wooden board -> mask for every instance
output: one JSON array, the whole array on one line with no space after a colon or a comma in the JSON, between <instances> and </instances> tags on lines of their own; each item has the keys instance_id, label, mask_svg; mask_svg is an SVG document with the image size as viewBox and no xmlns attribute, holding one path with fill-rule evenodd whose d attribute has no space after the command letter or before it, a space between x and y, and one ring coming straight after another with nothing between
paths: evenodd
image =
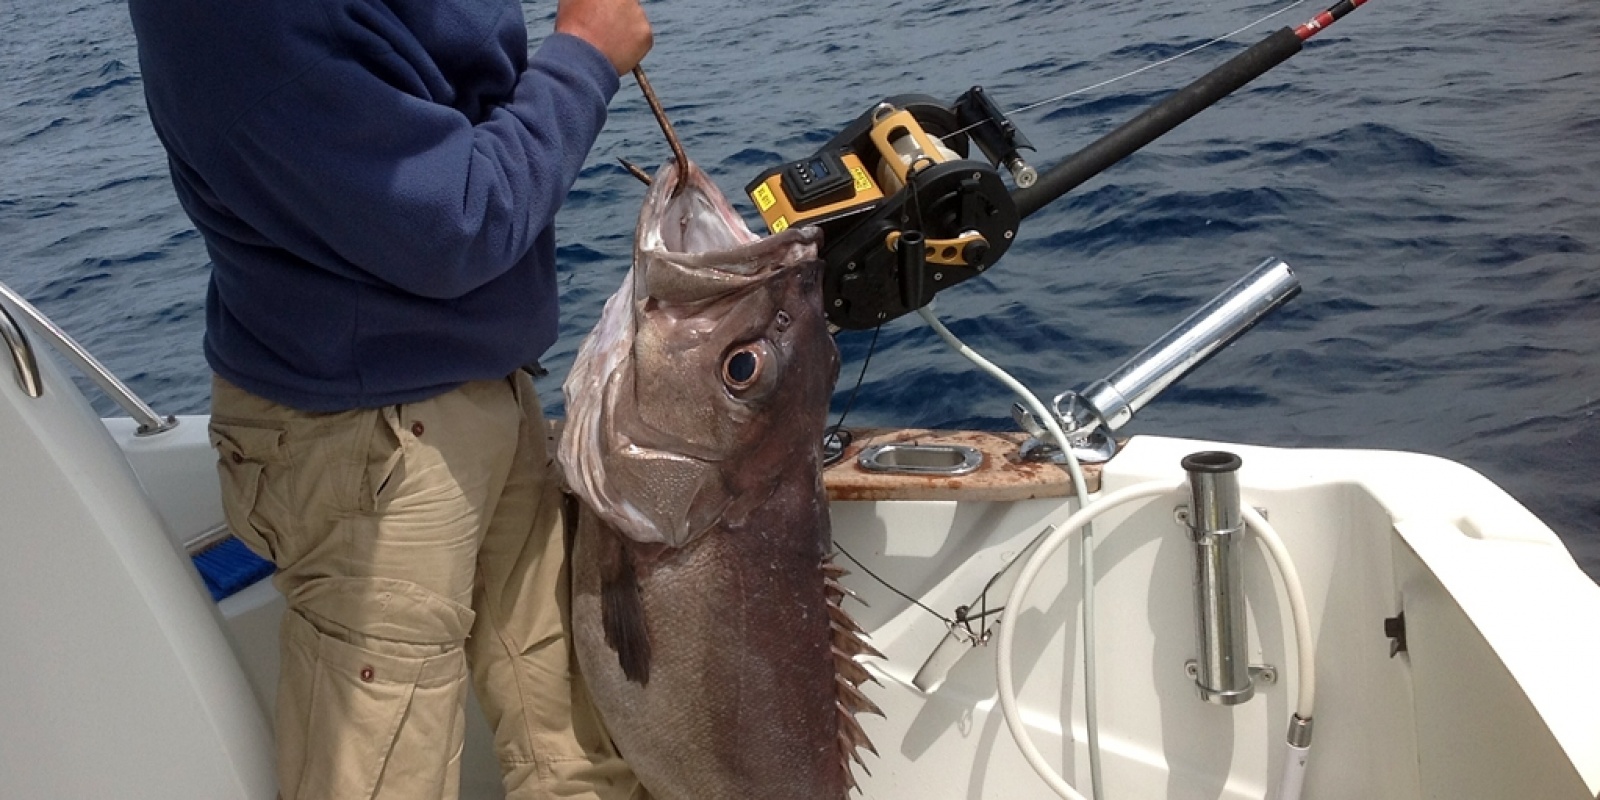
<instances>
[{"instance_id":1,"label":"wooden board","mask_svg":"<svg viewBox=\"0 0 1600 800\"><path fill-rule=\"evenodd\" d=\"M1023 463L1016 458L1019 445L1027 439L1027 434L947 430L850 428L853 439L842 460L824 469L824 480L830 501L922 500L1001 501L1067 497L1074 493L1066 467L1042 463ZM954 477L934 477L913 474L873 472L860 467L857 460L863 449L885 443L913 443L943 445L964 445L977 448L983 455L983 463L976 472ZM1100 466L1086 464L1083 469L1091 493L1099 490ZM548 430L550 453L554 455L563 420L550 420Z\"/></svg>"},{"instance_id":2,"label":"wooden board","mask_svg":"<svg viewBox=\"0 0 1600 800\"><path fill-rule=\"evenodd\" d=\"M1071 479L1065 467L1044 463L1023 463L1016 458L1019 445L1027 438L1026 434L971 431L949 431L918 429L852 429L854 438L842 459L824 470L824 480L831 501L921 500L1006 501L1070 496L1073 492ZM862 468L857 460L863 449L886 443L912 443L928 445L966 445L977 449L983 454L983 464L971 474L950 477L870 471ZM1091 493L1098 490L1100 469L1097 465L1082 468Z\"/></svg>"}]
</instances>

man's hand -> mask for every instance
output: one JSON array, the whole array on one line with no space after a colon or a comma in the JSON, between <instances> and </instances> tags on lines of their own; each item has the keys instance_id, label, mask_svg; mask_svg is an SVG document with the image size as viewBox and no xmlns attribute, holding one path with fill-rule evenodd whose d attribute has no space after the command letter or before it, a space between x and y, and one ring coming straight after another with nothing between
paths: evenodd
<instances>
[{"instance_id":1,"label":"man's hand","mask_svg":"<svg viewBox=\"0 0 1600 800\"><path fill-rule=\"evenodd\" d=\"M629 73L653 46L653 31L638 0L559 0L554 30L580 37L594 46L611 61L619 76Z\"/></svg>"}]
</instances>

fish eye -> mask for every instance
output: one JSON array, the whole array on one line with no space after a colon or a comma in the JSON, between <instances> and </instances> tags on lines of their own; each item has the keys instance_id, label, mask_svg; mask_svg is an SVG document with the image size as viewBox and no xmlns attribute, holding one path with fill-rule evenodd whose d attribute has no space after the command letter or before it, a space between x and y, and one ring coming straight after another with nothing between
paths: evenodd
<instances>
[{"instance_id":1,"label":"fish eye","mask_svg":"<svg viewBox=\"0 0 1600 800\"><path fill-rule=\"evenodd\" d=\"M736 393L741 393L756 385L762 378L767 362L767 350L761 342L740 345L725 356L722 367L722 379L728 389Z\"/></svg>"},{"instance_id":2,"label":"fish eye","mask_svg":"<svg viewBox=\"0 0 1600 800\"><path fill-rule=\"evenodd\" d=\"M753 382L758 373L760 366L758 355L749 350L739 350L729 355L724 364L724 376L727 383L735 387L740 387L748 385Z\"/></svg>"}]
</instances>

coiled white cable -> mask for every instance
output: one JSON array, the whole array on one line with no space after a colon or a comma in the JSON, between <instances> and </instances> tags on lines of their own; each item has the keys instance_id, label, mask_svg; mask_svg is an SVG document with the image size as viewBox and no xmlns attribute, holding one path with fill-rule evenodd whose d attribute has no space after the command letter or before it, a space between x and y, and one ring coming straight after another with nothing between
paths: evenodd
<instances>
[{"instance_id":1,"label":"coiled white cable","mask_svg":"<svg viewBox=\"0 0 1600 800\"><path fill-rule=\"evenodd\" d=\"M1296 637L1299 683L1296 715L1307 722L1312 719L1315 686L1314 679L1315 656L1308 609L1300 580L1285 546L1273 527L1254 509L1247 506L1242 509L1245 520L1256 533L1278 568L1288 599ZM1005 605L1014 616L1023 607L1027 592L1045 563L1076 530L1114 508L1136 501L1174 492L1185 486L1184 481L1151 481L1119 490L1072 514L1039 546L1023 567ZM1000 626L997 642L997 672L1000 705L1009 729L1028 763L1058 795L1069 800L1086 800L1049 765L1027 734L1017 704L1013 672L1014 625ZM1296 748L1292 745L1285 764L1278 800L1295 800L1304 774L1306 747Z\"/></svg>"},{"instance_id":2,"label":"coiled white cable","mask_svg":"<svg viewBox=\"0 0 1600 800\"><path fill-rule=\"evenodd\" d=\"M1067 518L1037 549L1024 565L1004 607L1020 612L1028 589L1049 557L1080 528L1085 539L1083 549L1085 689L1085 713L1093 800L1101 800L1103 787L1099 738L1094 622L1093 520L1119 505L1179 490L1187 483L1154 481L1126 488L1090 504L1081 467L1053 413L1019 381L960 341L933 315L931 304L917 311L924 320L951 348L1015 392L1034 415L1046 427L1066 457L1079 502L1079 510ZM1308 609L1299 575L1279 534L1255 508L1243 506L1243 517L1277 566L1288 600L1295 633L1298 677L1296 717L1308 723L1313 718L1315 654ZM1012 667L1013 625L1000 625L997 643L997 666L1000 704L1004 718L1025 759L1055 793L1068 800L1087 800L1049 765L1028 736L1017 705ZM1303 783L1309 744L1299 746L1289 743L1277 796L1278 800L1297 800Z\"/></svg>"},{"instance_id":3,"label":"coiled white cable","mask_svg":"<svg viewBox=\"0 0 1600 800\"><path fill-rule=\"evenodd\" d=\"M1019 616L1027 591L1049 557L1081 527L1090 523L1103 513L1129 502L1172 492L1184 485L1179 482L1156 481L1136 485L1110 494L1072 514L1038 548L1025 564L1006 602L1012 620ZM1027 734L1017 704L1012 665L1015 624L1000 625L997 643L997 671L999 698L1004 718L1023 756L1050 788L1060 796L1069 800L1087 800L1060 776L1048 763Z\"/></svg>"}]
</instances>

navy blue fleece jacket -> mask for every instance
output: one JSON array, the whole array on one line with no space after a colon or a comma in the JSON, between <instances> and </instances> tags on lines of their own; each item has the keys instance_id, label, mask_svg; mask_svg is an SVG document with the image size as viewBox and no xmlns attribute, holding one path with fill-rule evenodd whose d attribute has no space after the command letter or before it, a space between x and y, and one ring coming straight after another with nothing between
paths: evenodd
<instances>
[{"instance_id":1,"label":"navy blue fleece jacket","mask_svg":"<svg viewBox=\"0 0 1600 800\"><path fill-rule=\"evenodd\" d=\"M330 411L417 401L471 380L502 377L533 361L554 341L558 325L552 222L604 121L606 106L619 87L614 68L600 52L576 37L553 34L529 58L524 16L517 0L130 0L148 106L155 129L166 148L177 196L203 236L214 264L207 302L206 355L216 373L248 391L305 411Z\"/></svg>"}]
</instances>

